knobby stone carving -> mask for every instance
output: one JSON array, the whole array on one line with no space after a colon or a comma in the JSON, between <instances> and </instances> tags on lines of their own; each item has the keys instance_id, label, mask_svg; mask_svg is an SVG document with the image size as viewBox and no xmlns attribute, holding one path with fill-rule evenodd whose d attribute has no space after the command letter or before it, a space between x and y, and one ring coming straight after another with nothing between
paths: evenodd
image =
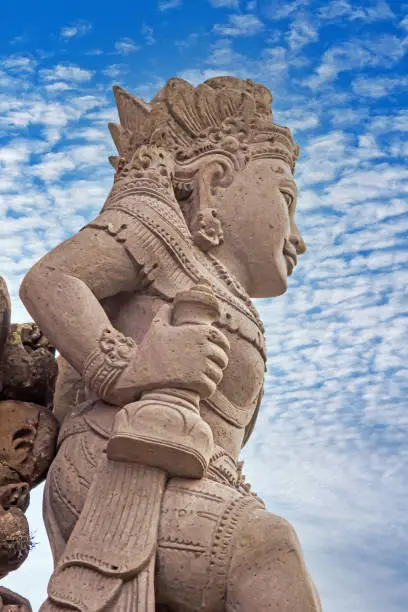
<instances>
[{"instance_id":1,"label":"knobby stone carving","mask_svg":"<svg viewBox=\"0 0 408 612\"><path fill-rule=\"evenodd\" d=\"M44 479L49 466L54 457L57 434L57 422L51 411L54 386L57 370L53 349L35 324L10 325L10 301L5 281L0 276L0 486L0 577L3 577L20 566L28 555L31 543L28 523L24 514L29 504L29 491ZM28 600L0 586L0 610L4 612L31 611Z\"/></svg>"},{"instance_id":2,"label":"knobby stone carving","mask_svg":"<svg viewBox=\"0 0 408 612\"><path fill-rule=\"evenodd\" d=\"M113 187L98 217L36 264L22 282L21 298L32 315L63 356L53 406L61 425L57 455L48 473L44 503L46 524L56 564L42 612L62 610L136 612L170 611L181 612L265 611L312 612L321 608L293 529L281 518L269 513L244 479L238 454L253 430L261 400L266 358L264 327L250 298L276 296L286 291L288 278L305 246L295 223L296 191L293 173L298 150L289 130L273 123L270 91L261 85L228 76L209 80L196 88L180 78L170 79L149 105L116 86L114 90L121 124L109 126L119 155L110 160L116 171Z\"/></svg>"}]
</instances>

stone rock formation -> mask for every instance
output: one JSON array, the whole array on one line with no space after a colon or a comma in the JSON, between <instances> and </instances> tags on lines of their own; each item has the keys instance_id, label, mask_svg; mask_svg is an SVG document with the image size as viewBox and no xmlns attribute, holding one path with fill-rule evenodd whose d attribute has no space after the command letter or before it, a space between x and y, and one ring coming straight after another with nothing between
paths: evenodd
<instances>
[{"instance_id":1,"label":"stone rock formation","mask_svg":"<svg viewBox=\"0 0 408 612\"><path fill-rule=\"evenodd\" d=\"M44 479L49 466L54 457L57 432L57 422L51 411L54 386L57 370L53 348L49 345L36 324L10 325L10 302L5 281L0 276L0 501L0 578L18 568L26 558L30 549L29 527L24 513L28 506L30 490ZM26 599L0 586L0 612L30 611L31 607Z\"/></svg>"},{"instance_id":2,"label":"stone rock formation","mask_svg":"<svg viewBox=\"0 0 408 612\"><path fill-rule=\"evenodd\" d=\"M119 155L110 160L116 172L112 189L98 217L38 262L26 275L19 293L29 312L62 356L54 408L61 424L57 454L47 475L43 514L56 564L41 611L201 612L315 612L321 609L317 592L308 574L296 534L285 520L268 512L243 477L239 453L251 435L261 402L266 358L264 327L250 298L281 295L305 245L295 222L296 190L293 173L298 150L288 129L273 123L270 91L260 84L231 77L216 77L195 88L182 79L170 79L149 105L116 86L114 90L121 124L109 126Z\"/></svg>"}]
</instances>

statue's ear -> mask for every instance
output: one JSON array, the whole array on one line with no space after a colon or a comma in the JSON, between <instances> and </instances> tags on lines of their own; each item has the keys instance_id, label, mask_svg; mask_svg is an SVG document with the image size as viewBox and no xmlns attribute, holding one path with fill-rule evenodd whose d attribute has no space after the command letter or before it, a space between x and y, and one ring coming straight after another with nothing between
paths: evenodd
<instances>
[{"instance_id":1,"label":"statue's ear","mask_svg":"<svg viewBox=\"0 0 408 612\"><path fill-rule=\"evenodd\" d=\"M239 169L236 164L234 159L224 155L215 154L207 156L205 160L197 160L197 173L198 193L201 202L209 202L211 198L219 194L221 190L230 186L236 174Z\"/></svg>"}]
</instances>

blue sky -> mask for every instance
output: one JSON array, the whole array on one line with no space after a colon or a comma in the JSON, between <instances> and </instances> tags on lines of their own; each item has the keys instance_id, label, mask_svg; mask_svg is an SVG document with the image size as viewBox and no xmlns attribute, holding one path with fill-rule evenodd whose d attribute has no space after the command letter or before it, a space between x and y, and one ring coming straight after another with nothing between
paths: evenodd
<instances>
[{"instance_id":1,"label":"blue sky","mask_svg":"<svg viewBox=\"0 0 408 612\"><path fill-rule=\"evenodd\" d=\"M272 88L275 122L291 127L302 150L295 175L299 185L298 221L309 248L295 272L285 297L258 303L267 328L269 363L265 399L257 428L244 454L247 475L272 512L285 516L297 528L310 570L321 594L325 612L405 612L408 608L408 465L407 234L408 230L407 95L408 4L399 1L297 0L292 1L184 0L109 3L88 1L57 2L20 0L1 7L0 44L0 273L7 279L13 298L13 319L20 322L28 318L16 294L24 272L45 252L82 227L101 208L113 179L107 157L114 152L106 122L117 119L110 87L114 82L149 100L169 76L182 76L195 84L221 73L256 79ZM41 490L34 492L29 514L37 545L26 564L4 583L30 597L36 611L44 597L51 561L41 518Z\"/></svg>"}]
</instances>

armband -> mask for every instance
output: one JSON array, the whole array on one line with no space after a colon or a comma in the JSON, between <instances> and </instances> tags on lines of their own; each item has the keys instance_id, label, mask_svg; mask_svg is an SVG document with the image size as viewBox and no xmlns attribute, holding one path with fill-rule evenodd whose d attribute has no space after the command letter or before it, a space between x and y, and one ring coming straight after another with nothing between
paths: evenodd
<instances>
[{"instance_id":1,"label":"armband","mask_svg":"<svg viewBox=\"0 0 408 612\"><path fill-rule=\"evenodd\" d=\"M128 364L137 346L135 341L131 338L125 336L114 329L105 328L98 340L98 347L90 353L85 362L82 376L87 387L93 391L102 399L106 397L114 385L117 379Z\"/></svg>"}]
</instances>

